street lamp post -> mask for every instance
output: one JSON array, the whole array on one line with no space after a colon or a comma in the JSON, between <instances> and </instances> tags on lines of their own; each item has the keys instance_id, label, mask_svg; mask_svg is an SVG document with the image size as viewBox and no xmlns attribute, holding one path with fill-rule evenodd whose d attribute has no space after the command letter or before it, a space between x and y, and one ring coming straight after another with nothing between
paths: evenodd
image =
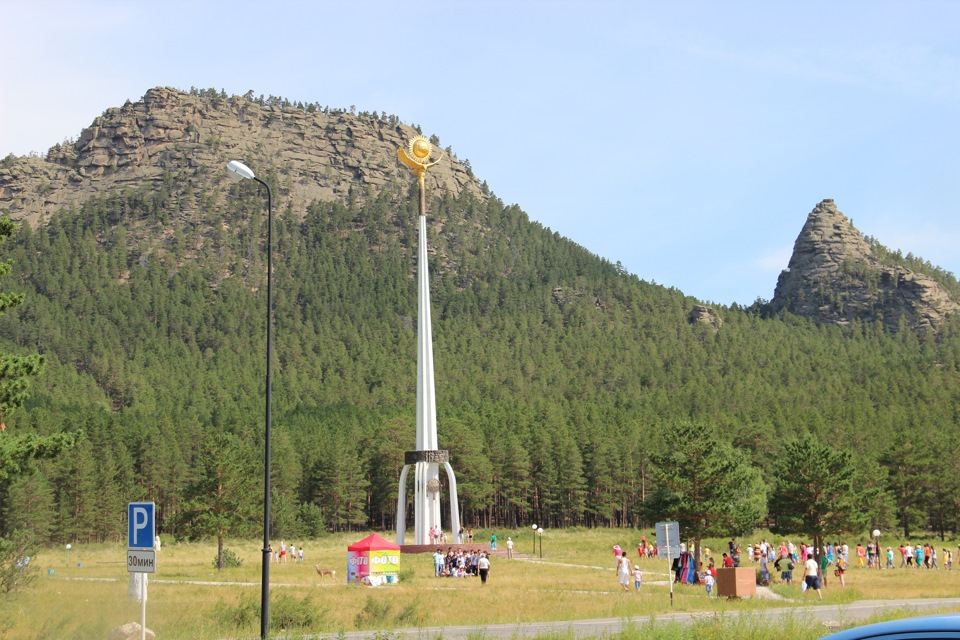
<instances>
[{"instance_id":1,"label":"street lamp post","mask_svg":"<svg viewBox=\"0 0 960 640\"><path fill-rule=\"evenodd\" d=\"M533 556L537 555L536 554L536 547L537 539L536 535L538 528L537 524L533 524L532 526L533 534Z\"/></svg>"},{"instance_id":2,"label":"street lamp post","mask_svg":"<svg viewBox=\"0 0 960 640\"><path fill-rule=\"evenodd\" d=\"M875 541L875 560L877 569L881 569L880 560L881 549L880 548L880 530L877 528L872 531Z\"/></svg>"},{"instance_id":3,"label":"street lamp post","mask_svg":"<svg viewBox=\"0 0 960 640\"><path fill-rule=\"evenodd\" d=\"M541 527L537 529L537 533L540 540L540 559L542 560L543 556L542 543L543 528Z\"/></svg>"},{"instance_id":4,"label":"street lamp post","mask_svg":"<svg viewBox=\"0 0 960 640\"><path fill-rule=\"evenodd\" d=\"M270 185L255 176L254 172L241 162L233 160L229 162L226 168L230 176L235 179L251 179L266 187L268 198L267 264L267 318L266 337L265 422L264 483L264 501L261 598L261 639L268 639L269 619L269 589L270 547L271 459L272 386L271 381L272 327L272 193Z\"/></svg>"}]
</instances>

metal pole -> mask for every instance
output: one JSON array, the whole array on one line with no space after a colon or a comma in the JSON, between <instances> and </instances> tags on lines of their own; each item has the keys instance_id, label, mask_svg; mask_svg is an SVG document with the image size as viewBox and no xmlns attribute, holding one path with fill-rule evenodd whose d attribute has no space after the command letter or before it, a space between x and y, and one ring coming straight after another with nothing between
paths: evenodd
<instances>
[{"instance_id":1,"label":"metal pole","mask_svg":"<svg viewBox=\"0 0 960 640\"><path fill-rule=\"evenodd\" d=\"M263 539L262 560L261 625L261 639L267 640L269 631L269 580L271 552L270 547L271 472L272 387L271 372L272 348L272 191L269 184L258 178L253 178L266 188L268 196L267 274L266 376L265 383L266 404L265 409L264 491Z\"/></svg>"},{"instance_id":2,"label":"metal pole","mask_svg":"<svg viewBox=\"0 0 960 640\"><path fill-rule=\"evenodd\" d=\"M664 529L668 563L668 579L670 586L670 604L673 605L673 583L672 556L669 538L669 526L665 526Z\"/></svg>"},{"instance_id":3,"label":"metal pole","mask_svg":"<svg viewBox=\"0 0 960 640\"><path fill-rule=\"evenodd\" d=\"M146 631L145 621L146 619L146 611L148 575L147 573L139 573L142 579L141 608L141 634L140 636L141 640L146 640L145 630Z\"/></svg>"}]
</instances>

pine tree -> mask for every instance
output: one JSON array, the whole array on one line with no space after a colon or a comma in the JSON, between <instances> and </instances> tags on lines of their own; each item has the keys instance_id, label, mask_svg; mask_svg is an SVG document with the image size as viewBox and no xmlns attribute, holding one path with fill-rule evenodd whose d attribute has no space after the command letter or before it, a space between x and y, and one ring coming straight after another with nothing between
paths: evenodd
<instances>
[{"instance_id":1,"label":"pine tree","mask_svg":"<svg viewBox=\"0 0 960 640\"><path fill-rule=\"evenodd\" d=\"M801 534L812 538L818 565L825 537L863 529L869 525L869 514L858 505L855 464L851 453L840 449L811 435L805 438L789 441L784 445L783 452L775 471L776 484L770 498L770 514L774 521L771 531L776 534Z\"/></svg>"},{"instance_id":2,"label":"pine tree","mask_svg":"<svg viewBox=\"0 0 960 640\"><path fill-rule=\"evenodd\" d=\"M222 571L224 564L224 540L227 535L245 536L252 533L258 520L258 501L250 498L257 495L258 481L260 477L252 460L249 444L238 436L227 434L217 434L207 438L197 452L195 462L196 476L185 491L186 500L181 516L183 530L188 538L197 539L213 535L217 540L217 568Z\"/></svg>"},{"instance_id":3,"label":"pine tree","mask_svg":"<svg viewBox=\"0 0 960 640\"><path fill-rule=\"evenodd\" d=\"M679 522L681 538L693 539L695 551L695 566L699 566L701 541L704 537L719 536L739 536L752 531L765 514L767 501L766 488L758 470L751 466L745 455L718 436L715 429L708 425L689 422L681 422L666 430L664 451L652 456L657 489L649 507L652 516L660 519Z\"/></svg>"}]
</instances>

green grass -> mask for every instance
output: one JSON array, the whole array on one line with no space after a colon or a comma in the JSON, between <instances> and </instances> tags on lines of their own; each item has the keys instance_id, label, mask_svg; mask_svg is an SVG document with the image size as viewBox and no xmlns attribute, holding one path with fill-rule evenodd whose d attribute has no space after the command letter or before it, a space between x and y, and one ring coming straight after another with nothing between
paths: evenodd
<instances>
[{"instance_id":1,"label":"green grass","mask_svg":"<svg viewBox=\"0 0 960 640\"><path fill-rule=\"evenodd\" d=\"M481 585L479 579L435 579L429 554L401 556L403 579L399 585L374 589L345 584L346 547L367 533L329 536L319 540L287 540L306 549L306 562L271 567L271 632L289 634L320 633L334 635L342 631L554 621L600 618L655 618L667 613L711 613L691 625L665 622L642 626L643 638L746 638L819 637L826 629L810 630L789 616L774 626L752 618L729 615L791 605L817 606L815 595L801 595L799 587L774 584L772 590L784 600L708 598L701 587L675 586L671 606L666 561L636 559L637 532L604 529L544 532L542 564L536 559L494 560L488 585ZM76 544L67 563L64 549L48 549L34 560L41 575L32 589L0 603L0 636L17 640L105 638L113 627L140 620L140 604L127 598L128 581L124 546ZM227 546L242 560L241 566L217 572L212 565L216 544L165 544L158 554L158 572L150 577L146 624L164 640L254 637L259 634L261 555L258 541L230 541ZM960 591L960 572L852 570L847 573L847 587L841 589L832 576L824 592L824 604L844 604L858 599L956 596ZM619 542L645 573L642 593L624 593L617 584L611 547ZM508 535L514 537L516 553L530 556L533 548L529 531L496 531L503 545ZM337 581L320 580L313 567L317 564L338 570ZM630 626L617 636L630 640L641 632ZM475 540L487 540L490 533L477 531Z\"/></svg>"}]
</instances>

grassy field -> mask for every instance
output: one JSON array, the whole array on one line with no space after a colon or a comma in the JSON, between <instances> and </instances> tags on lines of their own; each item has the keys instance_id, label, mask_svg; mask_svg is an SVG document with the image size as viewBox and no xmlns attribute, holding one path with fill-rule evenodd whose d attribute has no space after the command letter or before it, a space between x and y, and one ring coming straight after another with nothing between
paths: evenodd
<instances>
[{"instance_id":1,"label":"grassy field","mask_svg":"<svg viewBox=\"0 0 960 640\"><path fill-rule=\"evenodd\" d=\"M334 535L317 540L287 540L306 549L305 562L271 566L271 632L297 634L430 626L511 623L660 615L671 612L713 612L719 615L694 627L665 624L643 631L643 638L718 637L819 637L824 629L810 630L790 619L774 630L755 622L725 620L724 613L790 605L813 606L817 596L801 593L798 586L773 585L772 592L783 599L757 598L736 601L707 597L702 587L675 586L671 606L666 560L636 560L636 532L613 530L569 530L544 533L542 562L532 557L533 543L528 531L497 531L502 549L508 536L515 538L518 560L495 558L487 586L476 579L434 579L430 555L402 555L402 579L398 585L374 589L345 584L346 547L368 534ZM129 599L124 547L120 545L74 545L68 564L65 549L48 549L34 559L40 575L32 588L0 604L1 636L13 639L106 638L113 627L140 620L140 603ZM259 541L231 541L227 546L244 561L240 567L217 572L213 565L216 545L165 543L158 555L158 572L150 576L146 623L162 640L255 637L259 635L260 573ZM841 589L832 575L824 592L824 603L849 603L857 599L960 597L960 572L851 569L847 574L847 587ZM611 546L619 542L644 572L643 591L624 593L617 583ZM313 567L317 563L337 570L337 581L319 579ZM487 540L490 532L477 532L477 539ZM628 630L621 634L625 639L640 632ZM720 549L720 541L713 541L712 548Z\"/></svg>"}]
</instances>

